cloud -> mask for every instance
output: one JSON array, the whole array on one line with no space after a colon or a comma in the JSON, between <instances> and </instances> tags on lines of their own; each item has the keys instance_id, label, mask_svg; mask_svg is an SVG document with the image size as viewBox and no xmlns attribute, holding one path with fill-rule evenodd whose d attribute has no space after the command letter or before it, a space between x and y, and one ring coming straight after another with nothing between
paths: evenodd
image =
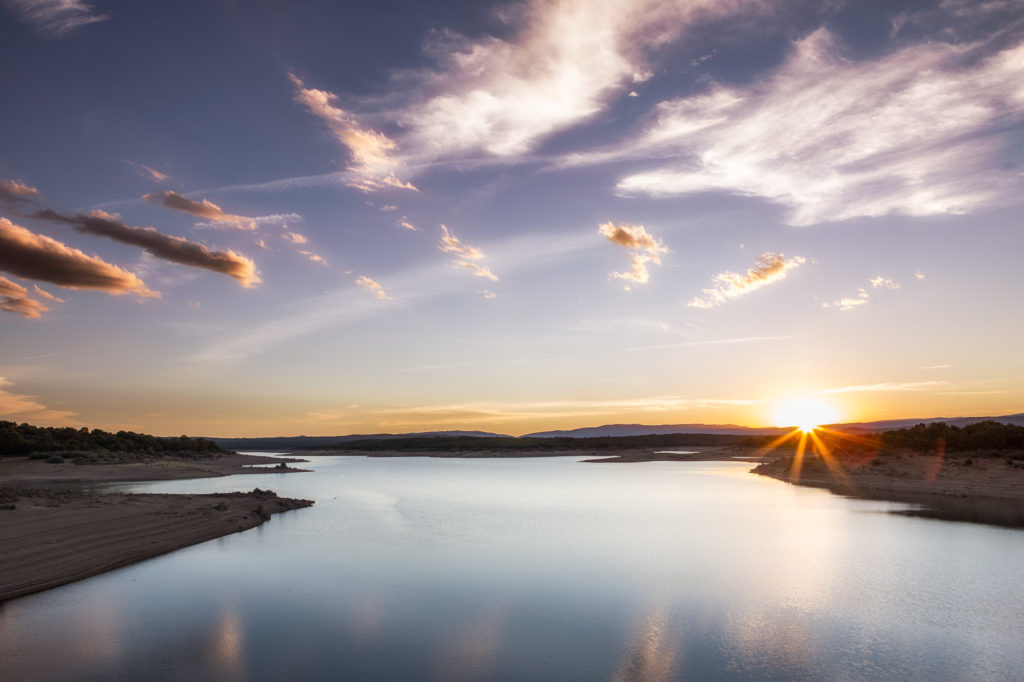
<instances>
[{"instance_id":1,"label":"cloud","mask_svg":"<svg viewBox=\"0 0 1024 682\"><path fill-rule=\"evenodd\" d=\"M824 395L855 392L893 392L929 390L942 387L947 387L951 384L947 381L927 381L925 382L891 383L887 382L867 385L855 385L822 390L817 393Z\"/></svg>"},{"instance_id":2,"label":"cloud","mask_svg":"<svg viewBox=\"0 0 1024 682\"><path fill-rule=\"evenodd\" d=\"M146 179L158 183L164 183L171 179L169 175L156 170L148 166L128 160L124 160L137 174Z\"/></svg>"},{"instance_id":3,"label":"cloud","mask_svg":"<svg viewBox=\"0 0 1024 682\"><path fill-rule=\"evenodd\" d=\"M757 260L754 268L749 269L743 275L725 271L713 277L714 287L702 289L702 296L695 297L686 304L690 307L699 308L711 308L785 278L789 272L806 262L805 257L795 256L787 260L784 255L769 252L761 255Z\"/></svg>"},{"instance_id":4,"label":"cloud","mask_svg":"<svg viewBox=\"0 0 1024 682\"><path fill-rule=\"evenodd\" d=\"M409 133L410 144L427 158L482 151L496 156L517 156L535 147L545 137L585 121L604 109L609 99L628 93L631 85L650 76L645 52L664 44L701 19L756 8L761 2L702 0L566 0L559 2L532 0L504 13L506 25L505 37L486 36L471 39L448 31L436 33L426 50L437 57L439 68L415 73L413 89L427 93L408 106L398 120Z\"/></svg>"},{"instance_id":5,"label":"cloud","mask_svg":"<svg viewBox=\"0 0 1024 682\"><path fill-rule=\"evenodd\" d=\"M16 180L4 179L0 179L0 205L4 205L10 209L16 205L23 202L32 202L38 197L39 193L37 189Z\"/></svg>"},{"instance_id":6,"label":"cloud","mask_svg":"<svg viewBox=\"0 0 1024 682\"><path fill-rule=\"evenodd\" d=\"M392 298L379 283L368 277L364 276L360 276L355 283L362 288L370 292L379 299L384 300L392 300Z\"/></svg>"},{"instance_id":7,"label":"cloud","mask_svg":"<svg viewBox=\"0 0 1024 682\"><path fill-rule=\"evenodd\" d=\"M641 284L649 282L649 274L647 263L661 264L660 255L669 252L660 240L647 233L643 225L633 225L621 224L616 226L610 222L599 225L599 232L613 243L633 251L631 270L626 272L614 272L609 274L609 279L620 279ZM626 290L631 287L627 283Z\"/></svg>"},{"instance_id":8,"label":"cloud","mask_svg":"<svg viewBox=\"0 0 1024 682\"><path fill-rule=\"evenodd\" d=\"M244 287L251 287L261 282L252 260L234 251L212 251L202 244L191 242L183 238L163 234L151 227L133 227L118 221L116 217L98 209L87 215L64 216L51 210L37 212L34 217L69 224L79 233L103 237L142 248L151 255L170 262L203 269L227 275L235 279Z\"/></svg>"},{"instance_id":9,"label":"cloud","mask_svg":"<svg viewBox=\"0 0 1024 682\"><path fill-rule=\"evenodd\" d=\"M94 256L90 256L49 237L36 234L4 218L0 218L0 271L5 271L24 278L48 282L73 289L97 289L113 295L133 293L145 297L159 297L158 293L152 291L134 274Z\"/></svg>"},{"instance_id":10,"label":"cloud","mask_svg":"<svg viewBox=\"0 0 1024 682\"><path fill-rule=\"evenodd\" d=\"M488 300L492 300L497 298L497 294L495 292L485 289L479 290L476 292L484 298Z\"/></svg>"},{"instance_id":11,"label":"cloud","mask_svg":"<svg viewBox=\"0 0 1024 682\"><path fill-rule=\"evenodd\" d=\"M413 231L418 231L418 228L416 226L409 222L407 217L404 216L396 222L397 226Z\"/></svg>"},{"instance_id":12,"label":"cloud","mask_svg":"<svg viewBox=\"0 0 1024 682\"><path fill-rule=\"evenodd\" d=\"M170 209L179 211L210 220L216 226L229 226L244 230L256 230L259 221L251 217L242 216L226 213L217 205L206 199L195 201L187 198L173 191L169 190L159 194L144 194L143 199ZM272 216L269 218L278 218L278 216Z\"/></svg>"},{"instance_id":13,"label":"cloud","mask_svg":"<svg viewBox=\"0 0 1024 682\"><path fill-rule=\"evenodd\" d=\"M350 164L347 169L352 172L352 177L346 181L346 185L368 192L391 188L419 191L413 185L398 178L396 174L403 164L393 157L399 145L383 133L361 126L355 117L337 106L338 98L332 93L323 90L306 88L302 80L293 74L288 75L297 89L296 100L307 107L312 114L325 122L335 138L350 154Z\"/></svg>"},{"instance_id":14,"label":"cloud","mask_svg":"<svg viewBox=\"0 0 1024 682\"><path fill-rule=\"evenodd\" d=\"M442 237L438 247L441 252L456 254L456 264L471 271L475 275L497 282L499 278L487 267L474 261L484 260L485 255L479 248L465 244L452 234L447 226L441 224Z\"/></svg>"},{"instance_id":15,"label":"cloud","mask_svg":"<svg viewBox=\"0 0 1024 682\"><path fill-rule=\"evenodd\" d=\"M42 297L55 302L60 303L65 303L64 299L62 299L34 284L33 288L36 294Z\"/></svg>"},{"instance_id":16,"label":"cloud","mask_svg":"<svg viewBox=\"0 0 1024 682\"><path fill-rule=\"evenodd\" d=\"M49 310L45 305L29 297L28 290L24 287L0 275L0 310L17 313L27 318L40 318L44 312Z\"/></svg>"},{"instance_id":17,"label":"cloud","mask_svg":"<svg viewBox=\"0 0 1024 682\"><path fill-rule=\"evenodd\" d=\"M718 191L765 198L789 208L788 223L802 225L897 213L914 216L964 213L977 207L1019 201L1020 172L1004 163L1012 128L1024 120L1024 42L978 60L978 45L955 45L932 41L905 47L874 60L854 61L841 56L841 47L827 30L822 28L796 43L791 55L773 74L747 86L712 85L705 93L660 103L653 122L640 140L608 153L593 155L594 160L642 156L675 157L670 164L622 178L616 187L621 193L659 196Z\"/></svg>"},{"instance_id":18,"label":"cloud","mask_svg":"<svg viewBox=\"0 0 1024 682\"><path fill-rule=\"evenodd\" d=\"M289 241L294 244L304 244L308 243L308 239L303 235L298 233L292 232L285 232L282 236L285 240Z\"/></svg>"},{"instance_id":19,"label":"cloud","mask_svg":"<svg viewBox=\"0 0 1024 682\"><path fill-rule=\"evenodd\" d=\"M482 277L494 282L500 281L498 277L488 267L468 261L460 260L456 262L458 266L468 269L476 276Z\"/></svg>"},{"instance_id":20,"label":"cloud","mask_svg":"<svg viewBox=\"0 0 1024 682\"><path fill-rule=\"evenodd\" d=\"M5 0L5 4L17 15L20 21L31 25L44 36L58 38L82 26L107 20L109 16L96 13L93 7L82 0Z\"/></svg>"},{"instance_id":21,"label":"cloud","mask_svg":"<svg viewBox=\"0 0 1024 682\"><path fill-rule=\"evenodd\" d=\"M831 303L823 302L821 307L828 308L837 308L841 311L848 311L868 303L870 297L868 292L865 288L859 287L857 297L845 297ZM893 290L899 289L900 285L891 279L880 276L868 280L872 288L883 288Z\"/></svg>"},{"instance_id":22,"label":"cloud","mask_svg":"<svg viewBox=\"0 0 1024 682\"><path fill-rule=\"evenodd\" d=\"M379 208L380 211L388 212L389 211L395 211L399 208L397 206L392 204L387 204L389 205L384 205L380 207Z\"/></svg>"},{"instance_id":23,"label":"cloud","mask_svg":"<svg viewBox=\"0 0 1024 682\"><path fill-rule=\"evenodd\" d=\"M886 288L895 290L900 288L900 285L891 279L878 276L868 281L870 281L872 288Z\"/></svg>"},{"instance_id":24,"label":"cloud","mask_svg":"<svg viewBox=\"0 0 1024 682\"><path fill-rule=\"evenodd\" d=\"M306 256L310 261L318 263L323 265L328 266L326 259L312 250L301 250L297 251L302 255Z\"/></svg>"},{"instance_id":25,"label":"cloud","mask_svg":"<svg viewBox=\"0 0 1024 682\"><path fill-rule=\"evenodd\" d=\"M926 279L926 275L920 271L916 271L918 272L915 272L915 278L919 281L924 280Z\"/></svg>"}]
</instances>

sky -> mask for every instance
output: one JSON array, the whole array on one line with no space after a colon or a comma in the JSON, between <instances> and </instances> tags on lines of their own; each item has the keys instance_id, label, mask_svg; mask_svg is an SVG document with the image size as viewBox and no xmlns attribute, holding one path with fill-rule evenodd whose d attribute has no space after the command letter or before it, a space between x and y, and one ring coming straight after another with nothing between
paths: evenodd
<instances>
[{"instance_id":1,"label":"sky","mask_svg":"<svg viewBox=\"0 0 1024 682\"><path fill-rule=\"evenodd\" d=\"M109 0L0 0L0 285L0 419L175 435L254 436L474 429L513 434L610 423L775 425L803 401L834 421L1024 413L1021 294L1024 288L1024 5L1018 0L583 0L500 2L185 0L143 3Z\"/></svg>"}]
</instances>

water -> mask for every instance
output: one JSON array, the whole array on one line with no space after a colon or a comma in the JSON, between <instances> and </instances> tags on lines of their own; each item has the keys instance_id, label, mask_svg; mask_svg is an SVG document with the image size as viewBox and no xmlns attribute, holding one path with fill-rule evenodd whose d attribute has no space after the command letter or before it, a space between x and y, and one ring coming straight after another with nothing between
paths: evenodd
<instances>
[{"instance_id":1,"label":"water","mask_svg":"<svg viewBox=\"0 0 1024 682\"><path fill-rule=\"evenodd\" d=\"M581 464L576 457L502 460L325 457L303 466L317 473L250 476L116 486L121 490L156 492L210 492L260 488L317 500L315 507L278 515L263 526L0 606L0 680L263 680L292 679L457 680L862 679L995 680L1024 678L1024 531L907 517L885 513L905 506L877 501L852 500L748 474L745 462L656 462L636 464Z\"/></svg>"}]
</instances>

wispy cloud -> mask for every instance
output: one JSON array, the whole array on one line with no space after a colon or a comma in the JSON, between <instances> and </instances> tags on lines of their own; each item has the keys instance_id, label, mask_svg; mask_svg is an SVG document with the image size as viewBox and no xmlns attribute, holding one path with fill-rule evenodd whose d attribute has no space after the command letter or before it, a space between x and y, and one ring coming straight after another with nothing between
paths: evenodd
<instances>
[{"instance_id":1,"label":"wispy cloud","mask_svg":"<svg viewBox=\"0 0 1024 682\"><path fill-rule=\"evenodd\" d=\"M354 116L339 107L337 95L323 90L306 88L302 80L293 74L288 75L297 89L296 100L308 108L310 112L326 124L334 137L350 154L350 164L348 168L354 176L345 183L367 193L388 188L418 191L413 185L398 178L396 174L403 164L394 157L398 147L397 143L384 134L361 125Z\"/></svg>"},{"instance_id":2,"label":"wispy cloud","mask_svg":"<svg viewBox=\"0 0 1024 682\"><path fill-rule=\"evenodd\" d=\"M422 406L400 406L365 410L366 415L377 417L381 426L398 426L418 424L426 424L496 422L514 422L522 420L551 419L645 413L671 413L696 409L715 409L758 404L756 400L729 399L675 396L652 396L614 400L556 400L534 401L488 401Z\"/></svg>"},{"instance_id":3,"label":"wispy cloud","mask_svg":"<svg viewBox=\"0 0 1024 682\"><path fill-rule=\"evenodd\" d=\"M294 244L304 244L308 243L308 238L301 234L294 232L286 232L281 235L285 240L289 241Z\"/></svg>"},{"instance_id":4,"label":"wispy cloud","mask_svg":"<svg viewBox=\"0 0 1024 682\"><path fill-rule=\"evenodd\" d=\"M65 216L48 209L34 214L38 218L68 224L80 233L103 237L141 248L151 255L166 261L228 275L236 280L244 287L251 287L261 281L252 260L234 251L211 251L205 245L189 241L184 238L162 234L154 228L129 226L119 221L115 216L97 209L88 215Z\"/></svg>"},{"instance_id":5,"label":"wispy cloud","mask_svg":"<svg viewBox=\"0 0 1024 682\"><path fill-rule=\"evenodd\" d=\"M614 272L609 274L609 279L621 279L627 282L625 289L630 290L629 282L643 284L649 281L648 263L661 264L661 255L667 253L667 249L660 240L650 235L642 225L630 225L626 224L614 225L610 222L598 226L599 233L606 237L611 242L632 251L631 270L624 272Z\"/></svg>"},{"instance_id":6,"label":"wispy cloud","mask_svg":"<svg viewBox=\"0 0 1024 682\"><path fill-rule=\"evenodd\" d=\"M909 46L872 61L855 61L841 56L842 48L827 30L821 29L797 42L787 61L771 76L741 88L713 84L706 93L660 103L655 119L640 141L593 160L638 156L675 156L673 163L622 178L617 188L625 194L671 195L718 190L768 199L788 207L790 224L803 225L896 213L918 216L963 213L980 206L1019 200L1019 173L998 161L1008 144L1010 128L1024 120L1019 84L1024 80L1024 44L1018 44L981 60L975 58L977 45L955 45L934 41Z\"/></svg>"},{"instance_id":7,"label":"wispy cloud","mask_svg":"<svg viewBox=\"0 0 1024 682\"><path fill-rule=\"evenodd\" d=\"M60 298L49 292L34 284L33 287L35 293L40 296L54 302L61 303L65 303L65 300Z\"/></svg>"},{"instance_id":8,"label":"wispy cloud","mask_svg":"<svg viewBox=\"0 0 1024 682\"><path fill-rule=\"evenodd\" d=\"M658 344L630 347L625 349L630 351L666 349L693 347L726 346L751 344L789 340L797 337L790 335L777 335L775 336L755 336L689 341L666 344Z\"/></svg>"},{"instance_id":9,"label":"wispy cloud","mask_svg":"<svg viewBox=\"0 0 1024 682\"><path fill-rule=\"evenodd\" d=\"M257 230L258 222L255 218L226 213L221 207L206 199L196 201L185 197L173 191L169 190L159 194L149 194L142 196L145 200L162 206L166 208L186 213L209 220L217 226L228 226L244 230Z\"/></svg>"},{"instance_id":10,"label":"wispy cloud","mask_svg":"<svg viewBox=\"0 0 1024 682\"><path fill-rule=\"evenodd\" d=\"M0 415L8 417L17 417L23 419L37 421L48 421L68 419L75 416L74 412L53 409L49 408L33 396L15 393L8 389L14 385L8 380L0 376Z\"/></svg>"},{"instance_id":11,"label":"wispy cloud","mask_svg":"<svg viewBox=\"0 0 1024 682\"><path fill-rule=\"evenodd\" d=\"M710 308L718 306L730 300L754 291L774 282L781 281L794 269L807 261L798 255L788 259L783 255L769 252L761 255L753 268L747 270L746 274L739 274L728 271L713 276L713 286L702 290L702 295L693 298L686 304L690 307L699 308Z\"/></svg>"},{"instance_id":12,"label":"wispy cloud","mask_svg":"<svg viewBox=\"0 0 1024 682\"><path fill-rule=\"evenodd\" d=\"M156 170L148 166L125 159L124 161L140 176L155 183L161 184L171 180L171 176Z\"/></svg>"},{"instance_id":13,"label":"wispy cloud","mask_svg":"<svg viewBox=\"0 0 1024 682\"><path fill-rule=\"evenodd\" d=\"M481 152L504 157L526 153L549 135L580 123L600 112L611 98L626 95L634 84L651 76L645 52L667 42L702 18L755 9L762 2L719 2L711 0L567 0L557 3L533 0L503 13L508 25L503 37L468 38L448 31L436 33L427 51L438 59L438 68L415 74L414 89L428 93L427 99L412 102L399 118L413 146L425 156L436 157Z\"/></svg>"},{"instance_id":14,"label":"wispy cloud","mask_svg":"<svg viewBox=\"0 0 1024 682\"><path fill-rule=\"evenodd\" d=\"M381 300L392 300L392 298L377 281L365 276L361 276L357 278L355 283L360 287L368 291Z\"/></svg>"},{"instance_id":15,"label":"wispy cloud","mask_svg":"<svg viewBox=\"0 0 1024 682\"><path fill-rule=\"evenodd\" d=\"M483 260L486 256L479 248L463 243L451 233L448 226L441 224L442 237L438 247L441 252L456 254L456 265L469 270L475 275L497 282L499 278L487 267L477 261Z\"/></svg>"},{"instance_id":16,"label":"wispy cloud","mask_svg":"<svg viewBox=\"0 0 1024 682\"><path fill-rule=\"evenodd\" d=\"M0 275L0 310L19 314L26 318L35 319L40 318L44 312L49 310L44 304L30 297L26 288Z\"/></svg>"},{"instance_id":17,"label":"wispy cloud","mask_svg":"<svg viewBox=\"0 0 1024 682\"><path fill-rule=\"evenodd\" d=\"M153 292L134 274L94 256L90 256L49 237L37 234L4 218L0 218L0 270L28 279L48 282L73 289L93 289L116 295L135 294L145 297L159 296L158 292Z\"/></svg>"},{"instance_id":18,"label":"wispy cloud","mask_svg":"<svg viewBox=\"0 0 1024 682\"><path fill-rule=\"evenodd\" d=\"M855 385L822 390L817 393L824 395L857 392L891 392L914 391L924 391L951 386L949 381L927 381L923 382L891 383L887 382L865 385Z\"/></svg>"},{"instance_id":19,"label":"wispy cloud","mask_svg":"<svg viewBox=\"0 0 1024 682\"><path fill-rule=\"evenodd\" d=\"M407 217L404 216L396 222L397 226L413 231L418 231L418 228L410 222L409 222Z\"/></svg>"},{"instance_id":20,"label":"wispy cloud","mask_svg":"<svg viewBox=\"0 0 1024 682\"><path fill-rule=\"evenodd\" d=\"M16 14L21 21L31 25L45 37L61 37L82 26L106 20L109 16L97 13L90 4L81 0L5 0L5 4Z\"/></svg>"}]
</instances>

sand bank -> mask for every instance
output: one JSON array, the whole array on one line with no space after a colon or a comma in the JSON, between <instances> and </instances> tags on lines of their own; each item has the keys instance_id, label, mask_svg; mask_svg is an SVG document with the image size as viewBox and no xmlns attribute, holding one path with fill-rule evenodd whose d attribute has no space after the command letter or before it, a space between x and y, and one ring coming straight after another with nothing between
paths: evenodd
<instances>
[{"instance_id":1,"label":"sand bank","mask_svg":"<svg viewBox=\"0 0 1024 682\"><path fill-rule=\"evenodd\" d=\"M753 469L753 473L767 476L798 485L826 488L837 494L870 499L878 499L909 503L920 506L902 513L935 518L976 522L1015 527L1024 527L1024 461L1004 458L967 456L945 457L905 454L888 454L882 457L858 458L838 462L835 472L815 457L806 458L797 476L791 458L787 457L763 463Z\"/></svg>"},{"instance_id":2,"label":"sand bank","mask_svg":"<svg viewBox=\"0 0 1024 682\"><path fill-rule=\"evenodd\" d=\"M273 514L312 505L312 501L281 498L271 491L203 495L117 494L94 494L70 491L0 488L0 602L72 582L178 549L260 525Z\"/></svg>"},{"instance_id":3,"label":"sand bank","mask_svg":"<svg viewBox=\"0 0 1024 682\"><path fill-rule=\"evenodd\" d=\"M93 484L216 477L240 474L295 473L303 470L287 466L295 460L233 454L201 459L157 458L113 464L48 463L44 460L23 458L0 458L0 602L61 585L194 544L258 526L275 513L312 505L311 501L280 498L271 491L206 495L115 494L87 492ZM255 468L251 465L273 465L269 468Z\"/></svg>"}]
</instances>

